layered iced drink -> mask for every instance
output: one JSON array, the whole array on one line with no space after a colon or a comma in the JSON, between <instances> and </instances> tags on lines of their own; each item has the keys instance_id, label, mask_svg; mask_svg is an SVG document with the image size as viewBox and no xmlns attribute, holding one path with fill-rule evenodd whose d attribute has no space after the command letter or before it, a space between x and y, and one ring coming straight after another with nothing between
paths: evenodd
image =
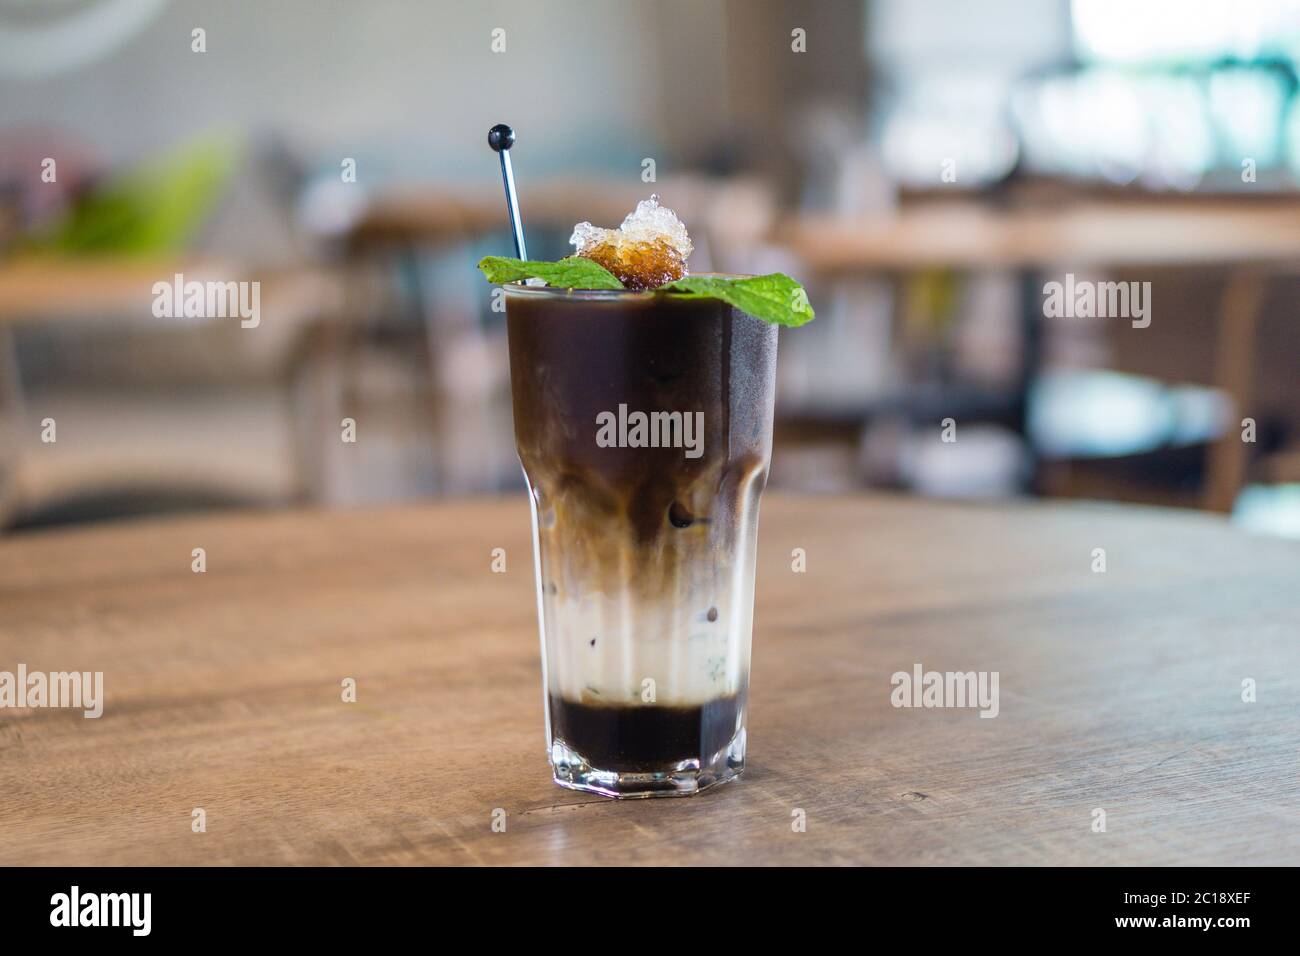
<instances>
[{"instance_id":1,"label":"layered iced drink","mask_svg":"<svg viewBox=\"0 0 1300 956\"><path fill-rule=\"evenodd\" d=\"M558 784L617 796L685 795L737 776L744 766L758 511L770 463L777 328L713 297L634 290L580 290L510 283L506 295L515 434L532 506L549 757ZM604 265L617 275L621 264L608 257ZM626 287L636 285L636 276L618 275Z\"/></svg>"}]
</instances>

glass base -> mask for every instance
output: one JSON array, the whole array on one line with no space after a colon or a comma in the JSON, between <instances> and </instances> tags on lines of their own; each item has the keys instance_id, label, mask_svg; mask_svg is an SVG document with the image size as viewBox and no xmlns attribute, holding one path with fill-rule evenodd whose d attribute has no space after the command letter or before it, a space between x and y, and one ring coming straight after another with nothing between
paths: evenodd
<instances>
[{"instance_id":1,"label":"glass base","mask_svg":"<svg viewBox=\"0 0 1300 956\"><path fill-rule=\"evenodd\" d=\"M617 799L633 799L672 796L690 796L712 787L734 780L744 772L746 733L742 727L728 745L702 765L699 759L684 760L658 771L627 771L605 770L591 766L585 758L558 739L551 742L550 759L555 783L565 788L595 793Z\"/></svg>"}]
</instances>

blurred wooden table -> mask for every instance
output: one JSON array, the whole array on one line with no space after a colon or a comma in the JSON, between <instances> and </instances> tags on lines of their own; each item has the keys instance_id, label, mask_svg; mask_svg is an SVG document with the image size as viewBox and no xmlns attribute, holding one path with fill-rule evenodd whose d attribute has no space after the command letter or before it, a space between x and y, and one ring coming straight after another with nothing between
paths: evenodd
<instances>
[{"instance_id":1,"label":"blurred wooden table","mask_svg":"<svg viewBox=\"0 0 1300 956\"><path fill-rule=\"evenodd\" d=\"M1109 506L962 506L883 499L766 498L760 541L748 774L739 782L691 799L615 802L554 787L545 766L528 517L523 498L344 513L239 514L22 535L0 541L0 670L103 670L107 704L100 720L58 710L0 711L0 864L833 863L916 864L1300 864L1300 640L1300 544L1244 536L1214 517ZM1000 714L892 708L890 674L925 669L1000 672ZM206 548L207 572L191 572L191 549ZM341 702L341 681L356 678L358 702ZM489 570L495 547L507 549L507 573ZM1106 548L1108 572L1092 573L1093 548ZM807 550L807 573L791 572L794 547ZM191 832L192 810L205 809L206 833ZM1241 701L1245 678L1256 681L1258 702ZM1106 833L1091 832L1097 808L1106 810ZM806 832L792 831L795 810L806 813ZM506 832L493 832L495 810L505 811Z\"/></svg>"},{"instance_id":2,"label":"blurred wooden table","mask_svg":"<svg viewBox=\"0 0 1300 956\"><path fill-rule=\"evenodd\" d=\"M1216 314L1218 329L1212 382L1234 402L1235 418L1253 415L1255 353L1259 315L1270 276L1300 272L1300 205L1292 198L1269 202L1189 197L1157 200L1089 201L1054 206L1004 209L973 200L934 201L875 219L829 215L792 216L777 231L776 238L792 250L813 273L830 278L915 272L930 269L1017 271L1022 275L1024 358L1020 386L1025 403L1028 385L1040 368L1035 326L1042 317L1041 283L1045 277L1060 280L1067 271L1094 269L1220 269L1228 276ZM1211 449L1203 506L1222 512L1230 511L1246 479L1249 452L1237 425L1231 423Z\"/></svg>"},{"instance_id":3,"label":"blurred wooden table","mask_svg":"<svg viewBox=\"0 0 1300 956\"><path fill-rule=\"evenodd\" d=\"M829 215L802 215L790 218L778 231L778 238L792 248L808 266L823 275L853 275L869 272L931 268L978 269L1075 269L1265 265L1295 270L1300 264L1300 203L1279 201L1276 206L1191 199L1180 201L1088 201L1047 208L1001 209L973 200L934 201L875 219Z\"/></svg>"},{"instance_id":4,"label":"blurred wooden table","mask_svg":"<svg viewBox=\"0 0 1300 956\"><path fill-rule=\"evenodd\" d=\"M443 186L414 185L394 188L374 196L348 231L348 243L355 249L394 246L436 246L443 243L472 241L494 231L505 232L509 227L499 176L489 174L480 182ZM698 219L710 205L739 184L753 186L753 180L742 177L721 178L691 174L664 177L653 185L618 178L592 177L577 179L552 178L531 181L521 187L523 219L530 230L547 228L568 233L577 222L588 221L613 228L635 209L638 202L655 193L669 206L692 218L692 234L698 239L707 226Z\"/></svg>"},{"instance_id":5,"label":"blurred wooden table","mask_svg":"<svg viewBox=\"0 0 1300 956\"><path fill-rule=\"evenodd\" d=\"M183 273L187 281L227 280L239 273L233 264L211 259L88 256L83 258L34 258L0 264L0 327L7 323L47 321L72 317L81 319L125 315L140 321L152 317L154 283L161 281L171 283L176 273Z\"/></svg>"},{"instance_id":6,"label":"blurred wooden table","mask_svg":"<svg viewBox=\"0 0 1300 956\"><path fill-rule=\"evenodd\" d=\"M193 331L201 325L238 327L239 317L159 317L154 314L155 282L171 283L178 273L188 282L251 280L259 286L260 330L247 346L225 355L237 363L230 380L245 388L249 381L266 380L283 390L294 428L308 435L319 420L334 422L340 387L332 373L343 347L341 326L348 321L342 278L332 267L304 265L251 271L235 262L211 257L86 256L82 257L33 257L0 263L0 528L14 515L88 495L176 486L199 495L221 493L234 500L276 500L305 497L320 485L323 466L311 442L279 449L272 434L270 458L282 453L292 467L197 467L189 437L202 432L177 403L159 405L159 415L150 419L152 451L119 433L78 451L35 457L28 446L44 414L31 406L19 363L15 332L20 327L67 323L65 341L74 342L83 328L104 325L112 330ZM324 371L310 379L310 404L296 403L287 398L307 361L318 360ZM122 407L110 402L97 418L78 423L93 433L111 432ZM136 370L147 379L160 351L139 360ZM207 427L220 427L220 416L202 420ZM225 450L228 462L242 462Z\"/></svg>"}]
</instances>

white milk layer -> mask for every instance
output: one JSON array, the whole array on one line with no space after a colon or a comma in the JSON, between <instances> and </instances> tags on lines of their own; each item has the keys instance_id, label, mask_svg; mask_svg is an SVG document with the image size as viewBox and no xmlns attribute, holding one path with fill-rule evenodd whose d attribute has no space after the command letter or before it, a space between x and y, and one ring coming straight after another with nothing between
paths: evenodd
<instances>
[{"instance_id":1,"label":"white milk layer","mask_svg":"<svg viewBox=\"0 0 1300 956\"><path fill-rule=\"evenodd\" d=\"M550 595L543 598L546 625L547 673L550 692L576 702L617 704L654 703L665 705L699 704L724 695L736 694L747 683L752 625L752 568L723 593L649 599L629 594L610 596L599 592L578 598Z\"/></svg>"}]
</instances>

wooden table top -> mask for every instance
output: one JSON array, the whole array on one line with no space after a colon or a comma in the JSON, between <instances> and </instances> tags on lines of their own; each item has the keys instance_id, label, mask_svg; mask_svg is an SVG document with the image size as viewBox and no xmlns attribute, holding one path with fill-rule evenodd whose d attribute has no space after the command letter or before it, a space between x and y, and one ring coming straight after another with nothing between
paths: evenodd
<instances>
[{"instance_id":1,"label":"wooden table top","mask_svg":"<svg viewBox=\"0 0 1300 956\"><path fill-rule=\"evenodd\" d=\"M0 541L0 670L103 670L106 704L100 720L53 709L0 710L0 864L418 864L433 863L1300 864L1300 544L1244 535L1213 516L1098 505L951 505L883 498L804 499L769 494L763 503L747 774L740 781L689 799L616 802L554 787L545 762L529 524L524 496L368 511L216 515L23 534ZM999 672L1000 713L893 708L891 673L926 670ZM495 547L507 549L506 573L489 570ZM807 572L791 571L791 549L806 549ZM357 702L342 702L341 681L357 680ZM206 549L206 573L190 570L195 547ZM1093 572L1093 548L1106 549L1107 572ZM207 832L192 832L193 809L204 808ZM1257 702L1242 702L1244 678L1256 681ZM1094 809L1106 810L1106 832L1093 832ZM494 811L504 811L505 832L493 831Z\"/></svg>"},{"instance_id":2,"label":"wooden table top","mask_svg":"<svg viewBox=\"0 0 1300 956\"><path fill-rule=\"evenodd\" d=\"M278 294L288 300L286 307L321 313L340 297L339 275L329 267L293 266L252 271L236 262L213 258L88 256L19 259L0 263L0 326L20 323L112 318L154 322L228 321L222 317L160 319L153 316L155 282L172 283L179 272L186 282L256 281L260 284L263 319L276 305Z\"/></svg>"},{"instance_id":3,"label":"wooden table top","mask_svg":"<svg viewBox=\"0 0 1300 956\"><path fill-rule=\"evenodd\" d=\"M236 274L231 266L215 261L166 258L102 257L30 259L10 261L0 265L0 323L124 312L146 318L152 317L153 283L160 281L171 282L176 273L183 273L187 280L223 279Z\"/></svg>"},{"instance_id":4,"label":"wooden table top","mask_svg":"<svg viewBox=\"0 0 1300 956\"><path fill-rule=\"evenodd\" d=\"M1133 267L1266 265L1291 269L1300 264L1300 217L1293 202L1269 206L1195 203L1091 201L1052 208L1001 210L976 201L932 202L875 219L829 215L801 215L790 218L778 230L777 237L814 271L828 276L925 268L1003 269L1026 268L1062 269Z\"/></svg>"},{"instance_id":5,"label":"wooden table top","mask_svg":"<svg viewBox=\"0 0 1300 956\"><path fill-rule=\"evenodd\" d=\"M499 175L482 182L447 185L413 185L393 187L374 196L349 231L350 240L357 246L396 244L432 244L471 241L491 232L509 228ZM639 181L600 177L539 179L521 185L521 210L528 229L550 228L569 232L577 222L589 221L612 228L654 192L668 206L694 219L725 187L753 181L735 176L726 180L695 174L666 176L651 186Z\"/></svg>"}]
</instances>

